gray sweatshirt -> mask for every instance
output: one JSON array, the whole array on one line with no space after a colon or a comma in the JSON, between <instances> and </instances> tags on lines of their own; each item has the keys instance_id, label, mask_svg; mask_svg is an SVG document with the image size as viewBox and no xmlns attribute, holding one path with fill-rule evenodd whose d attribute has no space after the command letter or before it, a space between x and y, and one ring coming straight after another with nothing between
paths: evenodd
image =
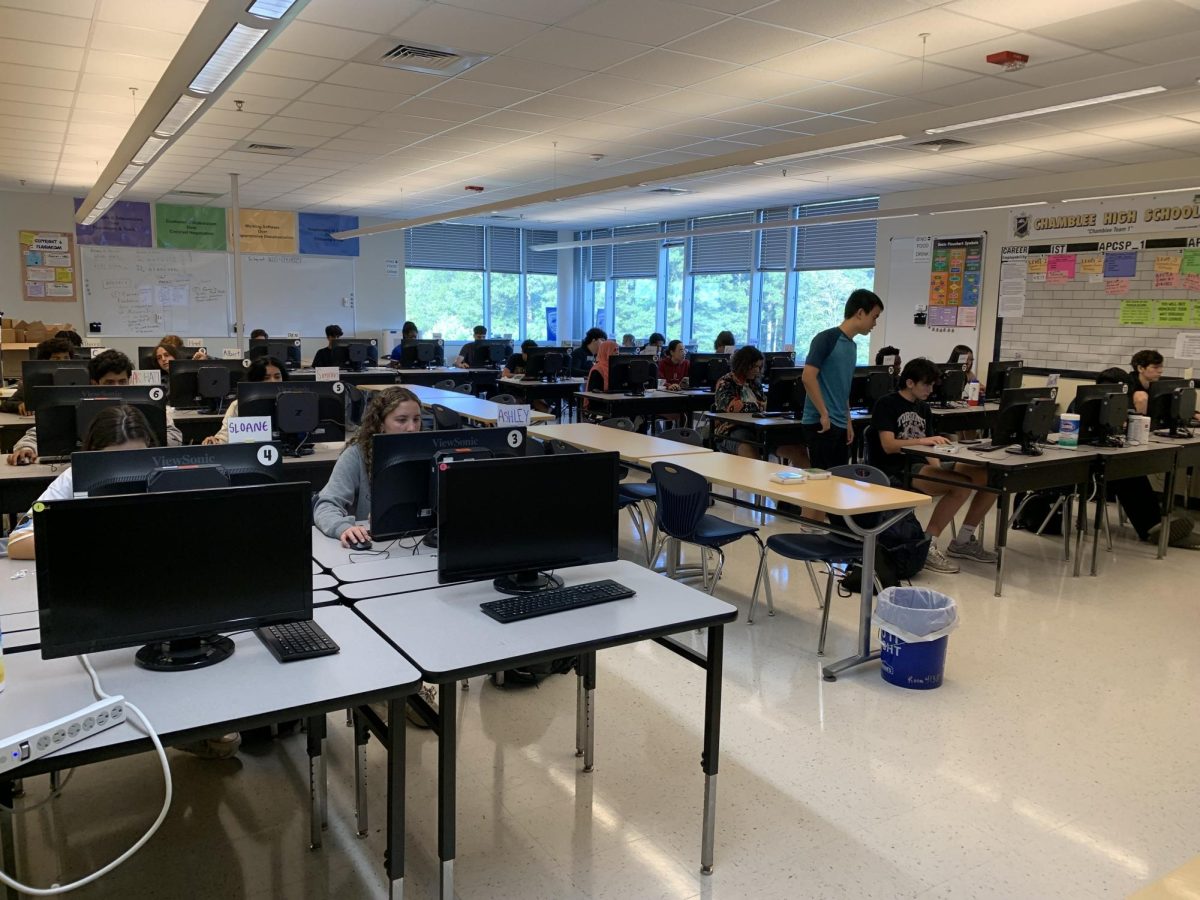
<instances>
[{"instance_id":1,"label":"gray sweatshirt","mask_svg":"<svg viewBox=\"0 0 1200 900\"><path fill-rule=\"evenodd\" d=\"M324 488L320 491L313 512L315 526L324 534L333 538L340 538L342 533L357 522L367 520L370 514L370 499L369 480L364 461L357 443L348 443L338 459Z\"/></svg>"},{"instance_id":2,"label":"gray sweatshirt","mask_svg":"<svg viewBox=\"0 0 1200 900\"><path fill-rule=\"evenodd\" d=\"M14 451L26 448L32 449L36 455L38 450L36 425L28 429L22 437L17 440L13 447ZM171 422L167 422L167 446L182 446L183 442L181 432L178 427Z\"/></svg>"}]
</instances>

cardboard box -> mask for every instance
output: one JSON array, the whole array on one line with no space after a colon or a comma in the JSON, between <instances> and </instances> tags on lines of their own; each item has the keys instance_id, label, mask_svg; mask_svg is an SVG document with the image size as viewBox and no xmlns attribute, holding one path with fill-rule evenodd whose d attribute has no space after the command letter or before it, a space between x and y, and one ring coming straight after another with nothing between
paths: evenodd
<instances>
[{"instance_id":1,"label":"cardboard box","mask_svg":"<svg viewBox=\"0 0 1200 900\"><path fill-rule=\"evenodd\" d=\"M9 317L3 317L0 321L0 328L6 329L10 329L10 330L15 328L15 323L13 319Z\"/></svg>"},{"instance_id":2,"label":"cardboard box","mask_svg":"<svg viewBox=\"0 0 1200 900\"><path fill-rule=\"evenodd\" d=\"M16 334L15 329L6 327L0 329L0 343L6 344L17 343ZM7 319L3 321L11 321Z\"/></svg>"}]
</instances>

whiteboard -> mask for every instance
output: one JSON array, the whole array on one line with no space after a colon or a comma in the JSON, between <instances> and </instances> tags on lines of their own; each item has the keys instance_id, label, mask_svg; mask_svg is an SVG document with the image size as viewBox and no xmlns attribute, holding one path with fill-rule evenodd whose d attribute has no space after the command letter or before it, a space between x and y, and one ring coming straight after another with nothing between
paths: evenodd
<instances>
[{"instance_id":1,"label":"whiteboard","mask_svg":"<svg viewBox=\"0 0 1200 900\"><path fill-rule=\"evenodd\" d=\"M243 270L243 299L247 331L261 327L271 335L283 336L293 332L308 337L323 336L327 325L338 324L347 336L356 334L353 303L355 287L355 259L312 255L243 254L241 258ZM343 298L348 298L350 305L343 305Z\"/></svg>"},{"instance_id":2,"label":"whiteboard","mask_svg":"<svg viewBox=\"0 0 1200 900\"><path fill-rule=\"evenodd\" d=\"M145 336L157 339L167 333L195 336L228 336L230 332L230 278L228 253L96 246L82 246L81 250L85 317L88 322L100 322L103 335L121 337Z\"/></svg>"},{"instance_id":3,"label":"whiteboard","mask_svg":"<svg viewBox=\"0 0 1200 900\"><path fill-rule=\"evenodd\" d=\"M913 255L916 237L897 237L890 240L887 289L884 297L883 339L876 346L894 346L898 348L904 361L924 356L935 363L946 363L954 346L961 344L969 346L978 358L978 328L959 327L946 329L932 329L927 326L914 324L913 317L916 306L927 306L930 288L931 261L913 262ZM945 235L937 237L965 237L969 235Z\"/></svg>"}]
</instances>

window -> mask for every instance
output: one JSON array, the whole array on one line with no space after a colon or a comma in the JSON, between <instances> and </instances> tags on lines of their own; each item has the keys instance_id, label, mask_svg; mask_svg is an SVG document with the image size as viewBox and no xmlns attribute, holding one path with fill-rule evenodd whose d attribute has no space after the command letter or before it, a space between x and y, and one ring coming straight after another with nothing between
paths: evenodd
<instances>
[{"instance_id":1,"label":"window","mask_svg":"<svg viewBox=\"0 0 1200 900\"><path fill-rule=\"evenodd\" d=\"M489 335L498 338L508 334L516 341L520 336L520 276L516 274L509 274L492 272L489 277L490 293L490 312Z\"/></svg>"},{"instance_id":2,"label":"window","mask_svg":"<svg viewBox=\"0 0 1200 900\"><path fill-rule=\"evenodd\" d=\"M732 331L737 344L746 343L749 317L751 278L749 272L736 272L693 276L692 340L701 352L711 352L716 336L723 330Z\"/></svg>"},{"instance_id":3,"label":"window","mask_svg":"<svg viewBox=\"0 0 1200 900\"><path fill-rule=\"evenodd\" d=\"M558 307L558 276L552 275L529 274L526 278L526 338L541 341L548 340L546 310ZM553 340L560 341L564 336L559 332Z\"/></svg>"},{"instance_id":4,"label":"window","mask_svg":"<svg viewBox=\"0 0 1200 900\"><path fill-rule=\"evenodd\" d=\"M611 324L606 307L606 297L607 283L603 281L587 281L585 286L590 314L586 320L586 327L582 328L581 333L592 327L598 327L607 332L611 332Z\"/></svg>"},{"instance_id":5,"label":"window","mask_svg":"<svg viewBox=\"0 0 1200 900\"><path fill-rule=\"evenodd\" d=\"M829 269L797 272L798 280L796 307L796 324L794 340L798 361L803 360L813 337L819 332L843 322L845 302L852 291L859 288L871 289L874 282L874 268L854 269ZM856 362L860 365L869 364L869 338L860 338L856 340L858 354Z\"/></svg>"},{"instance_id":6,"label":"window","mask_svg":"<svg viewBox=\"0 0 1200 900\"><path fill-rule=\"evenodd\" d=\"M683 318L685 279L685 248L681 245L667 247L667 276L666 299L665 336L668 340L683 339Z\"/></svg>"},{"instance_id":7,"label":"window","mask_svg":"<svg viewBox=\"0 0 1200 900\"><path fill-rule=\"evenodd\" d=\"M627 278L614 281L615 301L615 319L610 336L619 341L621 336L626 333L632 333L638 346L646 342L655 328L657 298L657 278Z\"/></svg>"},{"instance_id":8,"label":"window","mask_svg":"<svg viewBox=\"0 0 1200 900\"><path fill-rule=\"evenodd\" d=\"M763 352L781 351L790 341L784 333L786 311L787 273L780 271L762 272L761 281L760 319L758 346Z\"/></svg>"}]
</instances>

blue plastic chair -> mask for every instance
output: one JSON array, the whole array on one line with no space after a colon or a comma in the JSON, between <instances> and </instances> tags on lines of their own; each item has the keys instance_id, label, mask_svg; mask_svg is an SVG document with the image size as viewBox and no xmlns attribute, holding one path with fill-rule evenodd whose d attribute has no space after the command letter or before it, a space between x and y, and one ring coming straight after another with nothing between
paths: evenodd
<instances>
[{"instance_id":1,"label":"blue plastic chair","mask_svg":"<svg viewBox=\"0 0 1200 900\"><path fill-rule=\"evenodd\" d=\"M437 404L431 404L430 411L432 412L435 424L435 430L450 430L461 429L463 426L461 417L458 412L447 407Z\"/></svg>"},{"instance_id":2,"label":"blue plastic chair","mask_svg":"<svg viewBox=\"0 0 1200 900\"><path fill-rule=\"evenodd\" d=\"M659 536L664 534L663 541L673 540L701 547L701 572L705 588L711 596L719 580L725 563L723 547L747 536L753 537L759 548L760 558L759 575L756 579L754 591L757 595L758 583L765 566L765 548L756 527L735 523L707 514L711 486L702 475L670 462L656 462L651 464L652 478L656 488L656 536L652 559L657 557ZM710 578L707 553L710 549L718 555L717 567Z\"/></svg>"}]
</instances>

